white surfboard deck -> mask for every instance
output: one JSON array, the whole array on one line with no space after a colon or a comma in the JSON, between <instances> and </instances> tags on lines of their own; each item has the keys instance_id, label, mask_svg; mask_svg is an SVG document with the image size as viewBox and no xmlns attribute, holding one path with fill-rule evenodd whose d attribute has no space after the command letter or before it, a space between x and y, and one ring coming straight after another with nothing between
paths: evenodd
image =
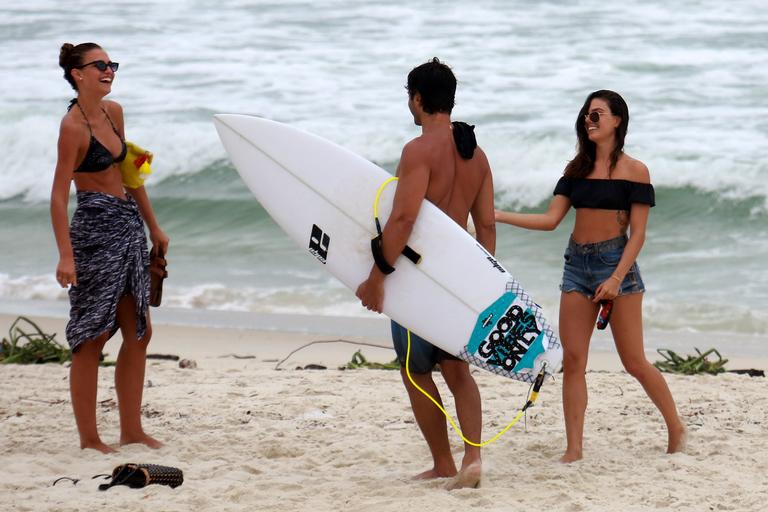
<instances>
[{"instance_id":1,"label":"white surfboard deck","mask_svg":"<svg viewBox=\"0 0 768 512\"><path fill-rule=\"evenodd\" d=\"M384 314L440 348L488 371L531 383L545 362L547 374L554 373L560 366L562 355L560 343L541 311L510 273L471 236L430 202L424 200L408 244L423 257L417 266L401 255L394 265L397 270L385 279ZM228 155L251 192L282 229L332 274L353 291L366 279L373 263L369 241L376 236L372 203L379 187L391 175L373 163L327 140L288 125L252 116L229 114L214 115L214 123ZM391 211L396 182L384 189L379 204L379 216L383 226Z\"/></svg>"}]
</instances>

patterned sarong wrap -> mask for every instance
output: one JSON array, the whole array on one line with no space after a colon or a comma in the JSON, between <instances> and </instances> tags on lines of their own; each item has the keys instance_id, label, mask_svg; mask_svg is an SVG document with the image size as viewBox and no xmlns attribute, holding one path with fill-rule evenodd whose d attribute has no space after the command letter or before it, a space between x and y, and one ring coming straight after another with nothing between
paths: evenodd
<instances>
[{"instance_id":1,"label":"patterned sarong wrap","mask_svg":"<svg viewBox=\"0 0 768 512\"><path fill-rule=\"evenodd\" d=\"M119 300L125 295L132 295L136 303L137 333L139 340L145 336L150 285L148 266L149 258L143 220L136 203L130 195L125 200L100 192L78 191L77 196L77 206L70 225L70 234L74 257L77 285L69 287L70 319L66 328L66 337L72 351L76 351L82 343L107 332L110 339L117 330L116 313Z\"/></svg>"}]
</instances>

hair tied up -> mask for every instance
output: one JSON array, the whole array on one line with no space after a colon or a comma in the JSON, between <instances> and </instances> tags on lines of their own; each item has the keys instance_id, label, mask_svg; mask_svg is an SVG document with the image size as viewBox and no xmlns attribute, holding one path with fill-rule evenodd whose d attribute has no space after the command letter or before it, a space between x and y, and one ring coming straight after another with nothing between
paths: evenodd
<instances>
[{"instance_id":1,"label":"hair tied up","mask_svg":"<svg viewBox=\"0 0 768 512\"><path fill-rule=\"evenodd\" d=\"M70 56L73 49L74 49L74 45L70 43L64 43L61 47L60 51L59 60L59 64L62 68L66 67L66 64Z\"/></svg>"},{"instance_id":2,"label":"hair tied up","mask_svg":"<svg viewBox=\"0 0 768 512\"><path fill-rule=\"evenodd\" d=\"M76 45L69 43L64 43L61 47L59 57L59 65L64 71L63 76L74 90L78 91L77 83L71 75L72 70L83 64L83 58L87 52L96 49L101 49L101 47L95 43L83 43Z\"/></svg>"}]
</instances>

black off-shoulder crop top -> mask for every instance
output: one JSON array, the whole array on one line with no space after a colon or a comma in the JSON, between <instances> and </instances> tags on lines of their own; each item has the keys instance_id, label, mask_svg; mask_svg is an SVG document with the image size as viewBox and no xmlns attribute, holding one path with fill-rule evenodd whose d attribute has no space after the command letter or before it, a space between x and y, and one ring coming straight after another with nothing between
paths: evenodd
<instances>
[{"instance_id":1,"label":"black off-shoulder crop top","mask_svg":"<svg viewBox=\"0 0 768 512\"><path fill-rule=\"evenodd\" d=\"M75 100L74 104L78 106L88 126L90 134L89 146L83 159L79 166L73 172L99 172L107 169L114 163L119 163L123 161L127 154L127 147L120 134L106 111L102 109L114 132L120 138L122 145L121 153L117 157L113 156L110 152L93 134L91 126L81 106Z\"/></svg>"},{"instance_id":2,"label":"black off-shoulder crop top","mask_svg":"<svg viewBox=\"0 0 768 512\"><path fill-rule=\"evenodd\" d=\"M632 203L648 204L652 207L655 206L655 194L653 186L648 183L642 183L619 179L600 179L570 178L563 176L558 182L552 195L562 195L569 197L574 208L588 208L630 211Z\"/></svg>"}]
</instances>

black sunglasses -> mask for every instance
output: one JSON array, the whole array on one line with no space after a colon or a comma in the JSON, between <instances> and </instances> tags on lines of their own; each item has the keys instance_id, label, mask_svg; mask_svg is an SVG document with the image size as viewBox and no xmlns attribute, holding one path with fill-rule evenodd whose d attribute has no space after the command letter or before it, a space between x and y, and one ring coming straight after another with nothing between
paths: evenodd
<instances>
[{"instance_id":1,"label":"black sunglasses","mask_svg":"<svg viewBox=\"0 0 768 512\"><path fill-rule=\"evenodd\" d=\"M602 115L607 115L607 113L602 113L597 111L593 111L583 115L585 118L594 123L598 123Z\"/></svg>"},{"instance_id":2,"label":"black sunglasses","mask_svg":"<svg viewBox=\"0 0 768 512\"><path fill-rule=\"evenodd\" d=\"M99 71L103 72L110 68L114 72L118 71L119 63L117 62L106 62L102 60L96 60L91 62L75 67L77 69L81 69L90 65L94 65Z\"/></svg>"}]
</instances>

